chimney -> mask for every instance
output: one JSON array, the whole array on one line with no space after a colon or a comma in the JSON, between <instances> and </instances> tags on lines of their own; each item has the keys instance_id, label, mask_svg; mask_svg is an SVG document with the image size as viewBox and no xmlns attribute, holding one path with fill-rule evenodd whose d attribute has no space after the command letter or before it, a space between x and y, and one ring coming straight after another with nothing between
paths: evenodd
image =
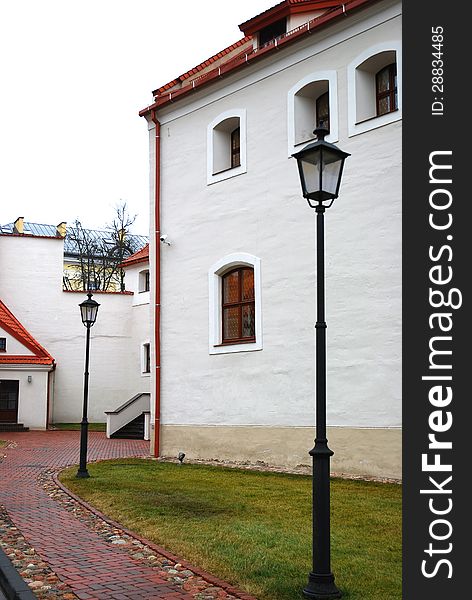
<instances>
[{"instance_id":1,"label":"chimney","mask_svg":"<svg viewBox=\"0 0 472 600\"><path fill-rule=\"evenodd\" d=\"M24 234L24 217L18 217L14 223L13 232L13 233L20 234Z\"/></svg>"},{"instance_id":2,"label":"chimney","mask_svg":"<svg viewBox=\"0 0 472 600\"><path fill-rule=\"evenodd\" d=\"M56 236L59 237L65 238L66 234L67 226L66 228L67 223L65 222L60 222L56 227Z\"/></svg>"}]
</instances>

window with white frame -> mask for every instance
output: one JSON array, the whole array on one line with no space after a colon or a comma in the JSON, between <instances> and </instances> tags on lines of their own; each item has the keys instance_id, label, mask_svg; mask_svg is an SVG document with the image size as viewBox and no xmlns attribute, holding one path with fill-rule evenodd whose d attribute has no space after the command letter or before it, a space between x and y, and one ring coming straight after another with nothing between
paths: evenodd
<instances>
[{"instance_id":1,"label":"window with white frame","mask_svg":"<svg viewBox=\"0 0 472 600\"><path fill-rule=\"evenodd\" d=\"M207 131L207 183L211 184L246 172L246 111L241 109L221 113L209 125Z\"/></svg>"},{"instance_id":2,"label":"window with white frame","mask_svg":"<svg viewBox=\"0 0 472 600\"><path fill-rule=\"evenodd\" d=\"M141 371L143 375L148 375L151 371L151 356L150 343L144 343L142 346L141 367Z\"/></svg>"},{"instance_id":3,"label":"window with white frame","mask_svg":"<svg viewBox=\"0 0 472 600\"><path fill-rule=\"evenodd\" d=\"M138 289L139 293L148 292L150 289L150 273L149 269L145 269L145 270L140 271L138 275Z\"/></svg>"},{"instance_id":4,"label":"window with white frame","mask_svg":"<svg viewBox=\"0 0 472 600\"><path fill-rule=\"evenodd\" d=\"M288 151L290 155L299 150L301 145L305 144L315 138L313 131L322 123L330 131L326 139L330 142L336 142L338 138L337 86L337 76L335 71L324 71L310 74L295 84L288 92Z\"/></svg>"},{"instance_id":5,"label":"window with white frame","mask_svg":"<svg viewBox=\"0 0 472 600\"><path fill-rule=\"evenodd\" d=\"M386 43L368 49L355 59L348 67L348 108L349 136L355 135L402 119L401 106L401 47L399 43Z\"/></svg>"},{"instance_id":6,"label":"window with white frame","mask_svg":"<svg viewBox=\"0 0 472 600\"><path fill-rule=\"evenodd\" d=\"M0 337L0 352L6 352L6 338L4 337Z\"/></svg>"},{"instance_id":7,"label":"window with white frame","mask_svg":"<svg viewBox=\"0 0 472 600\"><path fill-rule=\"evenodd\" d=\"M262 350L261 283L260 258L246 253L237 253L225 256L212 266L209 272L209 354L217 354L258 350Z\"/></svg>"}]
</instances>

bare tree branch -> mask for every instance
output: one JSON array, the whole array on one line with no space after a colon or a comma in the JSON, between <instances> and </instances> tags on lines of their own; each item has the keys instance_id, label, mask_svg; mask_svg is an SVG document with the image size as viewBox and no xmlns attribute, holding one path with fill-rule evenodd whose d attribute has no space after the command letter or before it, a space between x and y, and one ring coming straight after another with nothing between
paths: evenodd
<instances>
[{"instance_id":1,"label":"bare tree branch","mask_svg":"<svg viewBox=\"0 0 472 600\"><path fill-rule=\"evenodd\" d=\"M124 271L119 265L129 256L139 249L129 234L129 229L136 219L137 215L131 216L128 211L126 202L115 205L115 214L112 222L107 224L103 231L96 231L83 228L81 222L77 219L67 233L69 251L75 259L77 265L68 269L64 276L64 287L75 289L111 291L117 288L121 291L125 291L124 276Z\"/></svg>"}]
</instances>

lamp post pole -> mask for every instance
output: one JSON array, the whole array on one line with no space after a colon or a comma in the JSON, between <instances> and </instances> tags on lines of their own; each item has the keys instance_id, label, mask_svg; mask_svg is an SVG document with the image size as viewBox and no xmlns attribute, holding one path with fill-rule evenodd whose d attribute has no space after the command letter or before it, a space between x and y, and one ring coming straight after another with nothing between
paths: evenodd
<instances>
[{"instance_id":1,"label":"lamp post pole","mask_svg":"<svg viewBox=\"0 0 472 600\"><path fill-rule=\"evenodd\" d=\"M80 452L79 467L76 476L78 478L87 478L90 476L87 469L87 455L88 433L88 401L89 379L90 334L90 330L96 321L99 305L96 301L91 299L93 295L89 290L87 299L79 305L80 308L82 321L87 330L86 337L85 365L84 374L84 384L83 411L81 424L80 445Z\"/></svg>"},{"instance_id":2,"label":"lamp post pole","mask_svg":"<svg viewBox=\"0 0 472 600\"><path fill-rule=\"evenodd\" d=\"M76 476L79 478L87 478L90 476L87 469L87 456L88 434L88 398L89 376L90 334L91 326L86 325L86 347L85 358L84 381L83 411L81 424L80 447L80 457L79 468Z\"/></svg>"},{"instance_id":3,"label":"lamp post pole","mask_svg":"<svg viewBox=\"0 0 472 600\"><path fill-rule=\"evenodd\" d=\"M334 453L329 449L326 434L326 348L325 287L324 214L338 196L344 162L349 155L324 139L329 132L321 123L314 133L318 139L293 155L297 160L303 196L307 199L309 206L316 210L317 252L317 316L316 326L316 430L315 445L309 453L312 458L313 467L312 536L312 569L308 577L308 582L303 591L304 597L316 600L332 600L340 598L342 594L335 584L330 562L330 458Z\"/></svg>"},{"instance_id":4,"label":"lamp post pole","mask_svg":"<svg viewBox=\"0 0 472 600\"><path fill-rule=\"evenodd\" d=\"M325 207L321 203L315 208L317 215L317 306L316 337L316 430L315 447L308 453L312 456L313 468L312 484L313 488L312 519L312 570L309 575L307 585L303 591L305 597L319 600L340 598L341 594L334 582L334 576L331 571L330 558L330 459L334 452L329 449L326 434L326 341L325 296L324 218Z\"/></svg>"}]
</instances>

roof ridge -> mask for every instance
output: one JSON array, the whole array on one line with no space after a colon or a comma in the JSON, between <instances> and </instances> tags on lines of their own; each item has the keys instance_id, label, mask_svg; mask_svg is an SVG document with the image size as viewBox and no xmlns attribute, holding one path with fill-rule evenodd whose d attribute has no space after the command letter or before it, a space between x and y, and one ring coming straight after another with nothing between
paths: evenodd
<instances>
[{"instance_id":1,"label":"roof ridge","mask_svg":"<svg viewBox=\"0 0 472 600\"><path fill-rule=\"evenodd\" d=\"M50 228L55 230L58 225L53 225L49 223L39 223L31 221L24 221L25 229L29 225ZM108 229L104 228L103 229L82 227L82 230L87 232L104 233L114 233L116 230L112 228L112 227ZM128 232L127 235L131 237L147 238L150 236L144 234ZM0 228L13 227L15 223L11 222L4 224L0 224ZM66 236L70 235L71 228L73 228L73 224L67 229Z\"/></svg>"}]
</instances>

